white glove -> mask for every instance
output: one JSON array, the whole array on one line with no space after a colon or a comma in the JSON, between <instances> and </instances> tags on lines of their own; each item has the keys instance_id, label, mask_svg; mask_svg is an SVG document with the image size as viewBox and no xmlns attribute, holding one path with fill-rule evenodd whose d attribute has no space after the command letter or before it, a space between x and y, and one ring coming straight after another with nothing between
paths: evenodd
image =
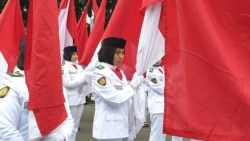
<instances>
[{"instance_id":1,"label":"white glove","mask_svg":"<svg viewBox=\"0 0 250 141\"><path fill-rule=\"evenodd\" d=\"M92 72L89 71L85 71L85 82L86 80L87 84L91 84L92 80Z\"/></svg>"},{"instance_id":2,"label":"white glove","mask_svg":"<svg viewBox=\"0 0 250 141\"><path fill-rule=\"evenodd\" d=\"M137 75L135 72L131 81L130 82L130 86L131 84L133 88L137 88L143 81L143 75Z\"/></svg>"},{"instance_id":3,"label":"white glove","mask_svg":"<svg viewBox=\"0 0 250 141\"><path fill-rule=\"evenodd\" d=\"M63 132L57 131L54 132L47 135L42 139L45 141L65 141L65 138L63 134L61 133Z\"/></svg>"},{"instance_id":4,"label":"white glove","mask_svg":"<svg viewBox=\"0 0 250 141\"><path fill-rule=\"evenodd\" d=\"M136 137L136 131L130 131L128 138L128 141L134 141Z\"/></svg>"},{"instance_id":5,"label":"white glove","mask_svg":"<svg viewBox=\"0 0 250 141\"><path fill-rule=\"evenodd\" d=\"M85 71L82 71L79 76L79 78L82 84L83 82L84 85L88 84L89 79L91 79L91 76L89 75L90 74Z\"/></svg>"}]
</instances>

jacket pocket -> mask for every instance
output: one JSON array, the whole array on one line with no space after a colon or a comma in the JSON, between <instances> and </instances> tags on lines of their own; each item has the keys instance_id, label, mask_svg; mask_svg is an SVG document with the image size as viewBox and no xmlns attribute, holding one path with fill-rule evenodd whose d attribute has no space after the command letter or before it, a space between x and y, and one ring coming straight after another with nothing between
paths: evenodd
<instances>
[{"instance_id":1,"label":"jacket pocket","mask_svg":"<svg viewBox=\"0 0 250 141\"><path fill-rule=\"evenodd\" d=\"M107 115L106 118L107 121L121 121L122 120L122 116L120 115Z\"/></svg>"}]
</instances>

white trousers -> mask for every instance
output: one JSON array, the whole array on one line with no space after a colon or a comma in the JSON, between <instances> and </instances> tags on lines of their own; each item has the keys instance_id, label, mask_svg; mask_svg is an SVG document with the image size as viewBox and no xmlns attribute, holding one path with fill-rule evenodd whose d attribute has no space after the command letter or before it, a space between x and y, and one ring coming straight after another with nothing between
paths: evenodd
<instances>
[{"instance_id":1,"label":"white trousers","mask_svg":"<svg viewBox=\"0 0 250 141\"><path fill-rule=\"evenodd\" d=\"M119 139L98 139L98 141L127 141L127 138L121 138Z\"/></svg>"},{"instance_id":2,"label":"white trousers","mask_svg":"<svg viewBox=\"0 0 250 141\"><path fill-rule=\"evenodd\" d=\"M71 141L75 141L77 132L78 132L78 130L80 122L84 107L84 104L79 104L81 105L69 106L71 114L72 114L72 117L74 121L74 125L72 134L70 140Z\"/></svg>"},{"instance_id":3,"label":"white trousers","mask_svg":"<svg viewBox=\"0 0 250 141\"><path fill-rule=\"evenodd\" d=\"M183 137L176 136L172 136L172 141L183 141Z\"/></svg>"},{"instance_id":4,"label":"white trousers","mask_svg":"<svg viewBox=\"0 0 250 141\"><path fill-rule=\"evenodd\" d=\"M150 129L151 129L150 134L149 141L165 141L166 139L166 134L163 133L163 114L150 114L150 118L151 122Z\"/></svg>"},{"instance_id":5,"label":"white trousers","mask_svg":"<svg viewBox=\"0 0 250 141\"><path fill-rule=\"evenodd\" d=\"M183 137L176 136L172 136L172 141L183 141ZM201 141L203 140L191 139L191 141Z\"/></svg>"}]
</instances>

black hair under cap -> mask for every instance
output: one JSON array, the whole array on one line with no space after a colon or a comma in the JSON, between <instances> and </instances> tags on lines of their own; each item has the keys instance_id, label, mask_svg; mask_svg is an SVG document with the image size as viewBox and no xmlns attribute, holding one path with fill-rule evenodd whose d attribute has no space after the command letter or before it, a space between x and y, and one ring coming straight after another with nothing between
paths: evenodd
<instances>
[{"instance_id":1,"label":"black hair under cap","mask_svg":"<svg viewBox=\"0 0 250 141\"><path fill-rule=\"evenodd\" d=\"M113 63L114 59L114 55L116 50L116 48L102 47L101 47L100 51L98 53L98 58L99 62L104 62L109 64L114 65Z\"/></svg>"},{"instance_id":2,"label":"black hair under cap","mask_svg":"<svg viewBox=\"0 0 250 141\"><path fill-rule=\"evenodd\" d=\"M124 48L126 44L126 40L125 40L121 38L114 37L110 37L105 39L102 41L102 46L99 52L98 53L98 59L100 62L104 62L109 64L114 65L113 63L114 59L114 55L117 48L124 49Z\"/></svg>"},{"instance_id":3,"label":"black hair under cap","mask_svg":"<svg viewBox=\"0 0 250 141\"><path fill-rule=\"evenodd\" d=\"M109 38L105 38L102 42L102 47L107 47L118 48L122 48L123 49L124 48L126 44L126 40L122 38L112 37L107 37Z\"/></svg>"},{"instance_id":4,"label":"black hair under cap","mask_svg":"<svg viewBox=\"0 0 250 141\"><path fill-rule=\"evenodd\" d=\"M63 54L63 56L64 60L71 61L71 59L73 52L77 52L77 47L75 46L68 46L66 47L65 47L63 51L64 51Z\"/></svg>"},{"instance_id":5,"label":"black hair under cap","mask_svg":"<svg viewBox=\"0 0 250 141\"><path fill-rule=\"evenodd\" d=\"M17 66L20 70L24 70L24 57L26 45L26 35L24 35L21 40L19 47L19 52L20 50L17 62Z\"/></svg>"}]
</instances>

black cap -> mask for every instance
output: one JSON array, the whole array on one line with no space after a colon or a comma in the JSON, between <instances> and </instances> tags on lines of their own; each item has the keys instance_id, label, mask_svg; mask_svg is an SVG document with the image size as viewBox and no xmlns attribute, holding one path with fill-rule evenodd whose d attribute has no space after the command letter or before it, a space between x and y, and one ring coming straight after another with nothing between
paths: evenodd
<instances>
[{"instance_id":1,"label":"black cap","mask_svg":"<svg viewBox=\"0 0 250 141\"><path fill-rule=\"evenodd\" d=\"M122 38L114 37L107 37L109 38L105 38L102 42L102 47L106 47L119 48L123 49L124 48L126 44L126 40Z\"/></svg>"},{"instance_id":2,"label":"black cap","mask_svg":"<svg viewBox=\"0 0 250 141\"><path fill-rule=\"evenodd\" d=\"M124 38L111 37L107 37L109 38L105 38L102 42L102 46L99 52L98 53L98 58L100 62L105 62L109 64L114 65L113 63L114 59L114 56L116 49L124 49L124 48L126 44L126 40L122 39Z\"/></svg>"},{"instance_id":3,"label":"black cap","mask_svg":"<svg viewBox=\"0 0 250 141\"><path fill-rule=\"evenodd\" d=\"M68 46L66 47L65 47L63 51L66 52L77 52L77 47L75 46Z\"/></svg>"},{"instance_id":4,"label":"black cap","mask_svg":"<svg viewBox=\"0 0 250 141\"><path fill-rule=\"evenodd\" d=\"M77 52L77 47L75 46L68 46L66 47L65 47L63 51L64 51L63 54L63 56L64 60L71 61L71 59L73 52Z\"/></svg>"}]
</instances>

